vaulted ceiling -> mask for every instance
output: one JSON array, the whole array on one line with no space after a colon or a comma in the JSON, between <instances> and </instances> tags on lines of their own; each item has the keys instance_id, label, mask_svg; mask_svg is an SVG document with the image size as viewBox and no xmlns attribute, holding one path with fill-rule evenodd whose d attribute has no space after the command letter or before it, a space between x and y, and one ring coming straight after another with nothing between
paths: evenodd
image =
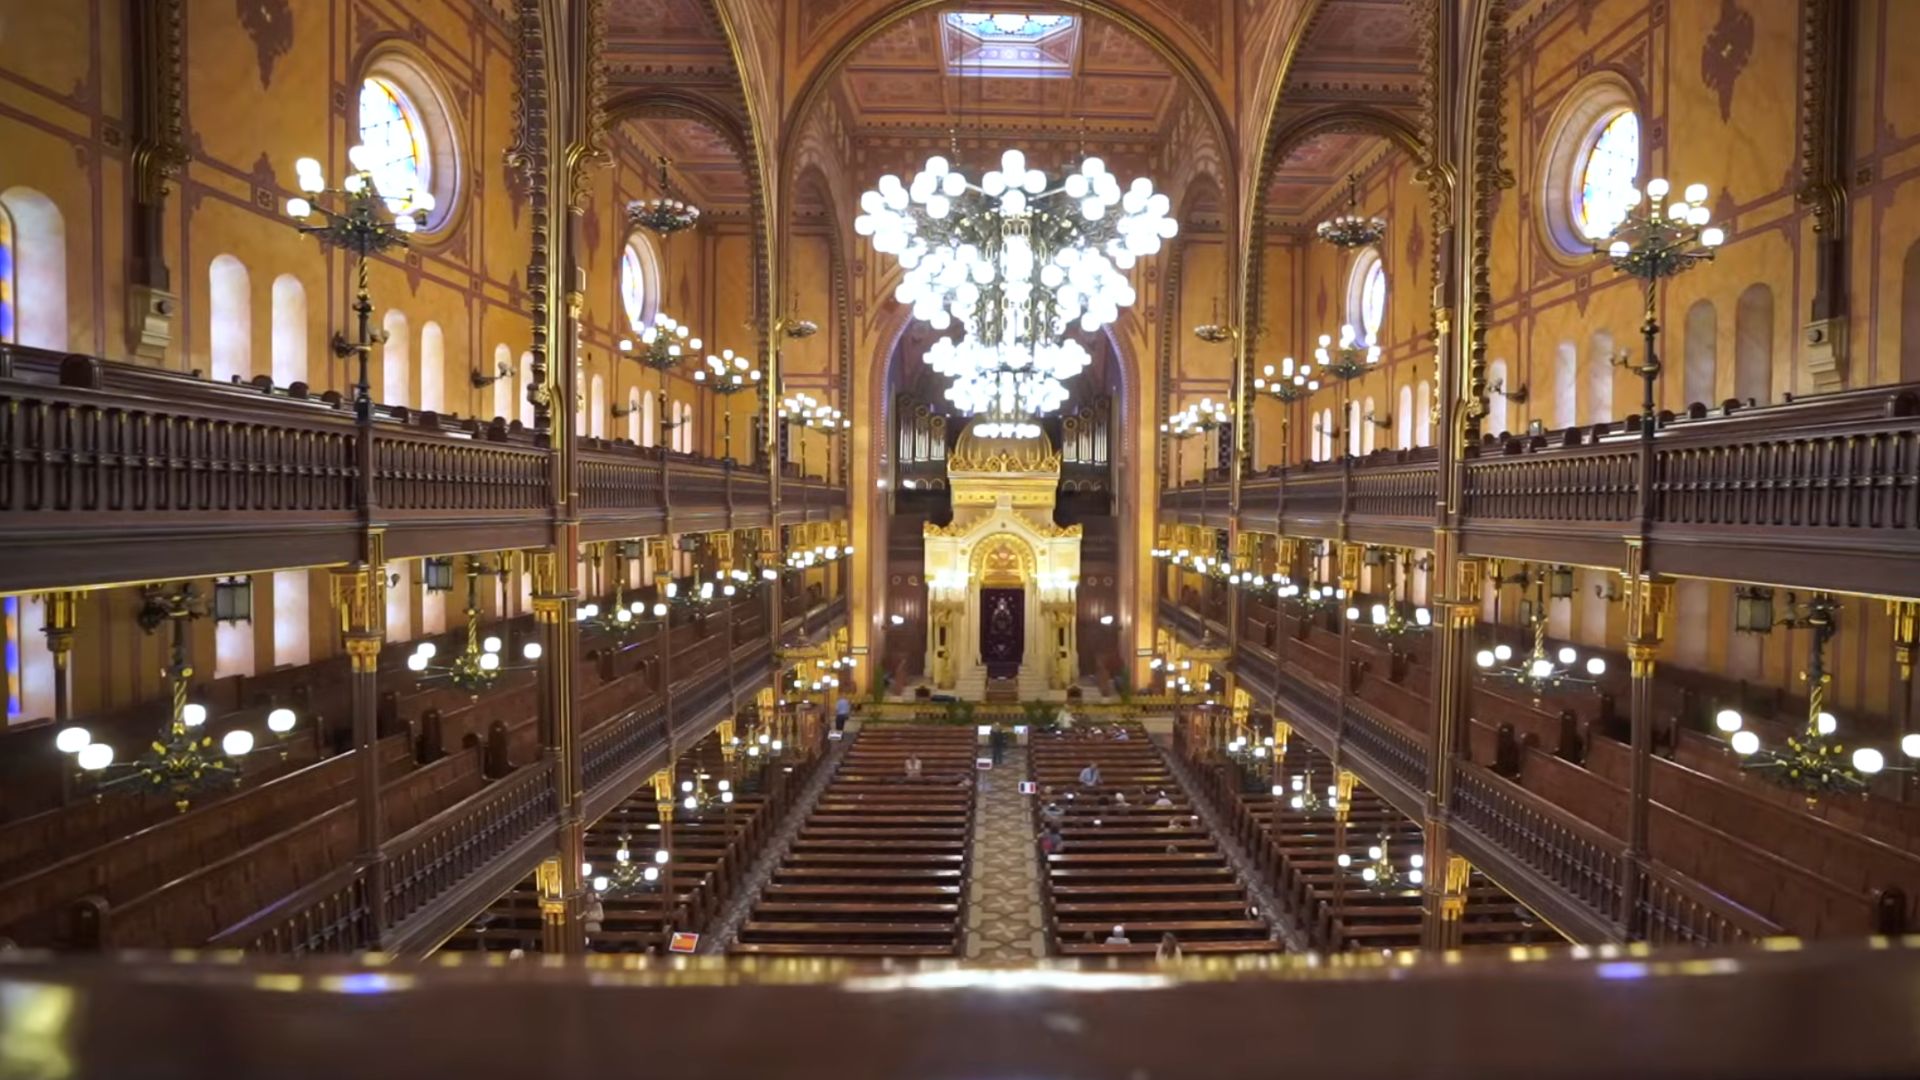
<instances>
[{"instance_id":1,"label":"vaulted ceiling","mask_svg":"<svg viewBox=\"0 0 1920 1080\"><path fill-rule=\"evenodd\" d=\"M1139 34L1072 0L971 0L913 12L872 31L888 7L865 0L607 0L607 52L613 97L644 87L716 101L745 130L744 84L772 78L786 101L798 91L791 83L834 41L870 31L823 80L823 93L835 115L851 181L863 186L884 171L908 171L958 142L962 160L985 159L1007 144L1021 145L1035 162L1051 169L1086 152L1100 153L1121 172L1160 176L1193 151L1192 86ZM1300 37L1281 96L1280 121L1334 107L1365 106L1412 119L1418 114L1420 67L1413 15L1406 0L1320 0ZM745 215L752 190L745 165L728 139L702 120L682 116L629 123L636 145L672 158L675 183L713 213ZM1384 153L1380 139L1362 132L1338 131L1284 146L1267 173L1266 219L1296 225L1326 208L1347 174ZM1229 10L1238 3L1243 29L1268 21L1253 0L1111 0L1135 18L1167 27L1168 38L1202 75L1219 69ZM785 50L778 68L742 80L717 9L776 27ZM1002 13L1009 28L1026 16L1041 16L1015 33L996 35L994 23L956 21L962 13Z\"/></svg>"}]
</instances>

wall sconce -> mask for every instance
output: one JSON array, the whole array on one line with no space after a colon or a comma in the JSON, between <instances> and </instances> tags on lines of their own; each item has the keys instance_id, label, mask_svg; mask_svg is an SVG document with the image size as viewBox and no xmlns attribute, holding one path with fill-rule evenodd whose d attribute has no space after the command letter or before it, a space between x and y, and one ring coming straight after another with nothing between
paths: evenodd
<instances>
[{"instance_id":1,"label":"wall sconce","mask_svg":"<svg viewBox=\"0 0 1920 1080\"><path fill-rule=\"evenodd\" d=\"M901 614L892 614L889 617L889 624L896 627L904 625L906 620Z\"/></svg>"},{"instance_id":2,"label":"wall sconce","mask_svg":"<svg viewBox=\"0 0 1920 1080\"><path fill-rule=\"evenodd\" d=\"M213 612L216 623L251 621L252 592L251 578L245 575L215 578L213 597Z\"/></svg>"},{"instance_id":3,"label":"wall sconce","mask_svg":"<svg viewBox=\"0 0 1920 1080\"><path fill-rule=\"evenodd\" d=\"M452 559L445 557L423 559L423 585L428 592L450 592L453 587L453 572Z\"/></svg>"},{"instance_id":4,"label":"wall sconce","mask_svg":"<svg viewBox=\"0 0 1920 1080\"><path fill-rule=\"evenodd\" d=\"M1101 626L1112 626L1115 620L1113 615L1109 614L1100 617L1099 621Z\"/></svg>"},{"instance_id":5,"label":"wall sconce","mask_svg":"<svg viewBox=\"0 0 1920 1080\"><path fill-rule=\"evenodd\" d=\"M1593 590L1596 597L1607 602L1616 602L1622 597L1617 581L1610 578L1603 582L1595 584Z\"/></svg>"},{"instance_id":6,"label":"wall sconce","mask_svg":"<svg viewBox=\"0 0 1920 1080\"><path fill-rule=\"evenodd\" d=\"M1377 414L1373 411L1368 411L1364 417L1367 422L1380 429L1391 429L1393 422L1391 413Z\"/></svg>"},{"instance_id":7,"label":"wall sconce","mask_svg":"<svg viewBox=\"0 0 1920 1080\"><path fill-rule=\"evenodd\" d=\"M497 382L502 379L511 377L514 373L514 365L508 360L497 360L495 368L495 373L491 376L482 374L479 368L474 368L470 373L470 381L473 389L483 389Z\"/></svg>"},{"instance_id":8,"label":"wall sconce","mask_svg":"<svg viewBox=\"0 0 1920 1080\"><path fill-rule=\"evenodd\" d=\"M1563 566L1553 566L1547 572L1550 597L1554 599L1570 599L1574 593L1574 573L1571 567Z\"/></svg>"},{"instance_id":9,"label":"wall sconce","mask_svg":"<svg viewBox=\"0 0 1920 1080\"><path fill-rule=\"evenodd\" d=\"M1504 380L1497 380L1489 385L1488 390L1490 394L1500 396L1512 403L1521 404L1526 403L1529 397L1529 385L1524 383L1516 390L1509 391L1504 388Z\"/></svg>"},{"instance_id":10,"label":"wall sconce","mask_svg":"<svg viewBox=\"0 0 1920 1080\"><path fill-rule=\"evenodd\" d=\"M1771 588L1752 586L1736 588L1735 625L1736 632L1765 634L1770 632L1775 622L1773 601L1774 593Z\"/></svg>"}]
</instances>

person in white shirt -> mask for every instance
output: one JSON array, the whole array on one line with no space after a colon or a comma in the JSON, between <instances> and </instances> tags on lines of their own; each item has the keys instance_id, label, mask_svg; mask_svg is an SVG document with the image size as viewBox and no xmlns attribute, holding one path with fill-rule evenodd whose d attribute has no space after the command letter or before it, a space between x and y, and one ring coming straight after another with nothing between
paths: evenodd
<instances>
[{"instance_id":1,"label":"person in white shirt","mask_svg":"<svg viewBox=\"0 0 1920 1080\"><path fill-rule=\"evenodd\" d=\"M1066 706L1062 705L1056 714L1055 722L1058 727L1065 731L1072 731L1075 724L1074 716Z\"/></svg>"},{"instance_id":2,"label":"person in white shirt","mask_svg":"<svg viewBox=\"0 0 1920 1080\"><path fill-rule=\"evenodd\" d=\"M1130 945L1131 943L1125 932L1124 925L1115 925L1109 937L1105 939L1104 944L1111 945Z\"/></svg>"}]
</instances>

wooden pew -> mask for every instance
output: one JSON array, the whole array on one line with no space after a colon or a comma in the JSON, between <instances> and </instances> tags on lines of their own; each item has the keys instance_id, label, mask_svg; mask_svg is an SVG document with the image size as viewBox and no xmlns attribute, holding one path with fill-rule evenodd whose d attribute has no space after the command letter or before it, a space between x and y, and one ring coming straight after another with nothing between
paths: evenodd
<instances>
[{"instance_id":1,"label":"wooden pew","mask_svg":"<svg viewBox=\"0 0 1920 1080\"><path fill-rule=\"evenodd\" d=\"M1095 726L1072 734L1036 735L1029 748L1032 778L1042 786L1035 804L1036 828L1057 828L1064 844L1058 852L1042 854L1049 925L1054 951L1062 955L1127 955L1155 953L1163 934L1173 933L1183 952L1271 952L1277 948L1270 927L1250 899L1236 869L1195 811L1191 797L1139 724ZM1091 764L1099 768L1098 784L1081 784L1082 771ZM1125 927L1127 943L1106 944L1114 926Z\"/></svg>"},{"instance_id":2,"label":"wooden pew","mask_svg":"<svg viewBox=\"0 0 1920 1080\"><path fill-rule=\"evenodd\" d=\"M844 956L953 956L961 945L974 793L975 736L966 728L870 725L860 732L742 928L732 951L738 954ZM920 777L908 779L904 764L911 757L921 760Z\"/></svg>"}]
</instances>

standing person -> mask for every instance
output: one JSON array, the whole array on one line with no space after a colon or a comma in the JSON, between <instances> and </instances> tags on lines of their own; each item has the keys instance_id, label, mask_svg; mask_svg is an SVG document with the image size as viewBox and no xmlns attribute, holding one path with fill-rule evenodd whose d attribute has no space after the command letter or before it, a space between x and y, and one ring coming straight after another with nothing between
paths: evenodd
<instances>
[{"instance_id":1,"label":"standing person","mask_svg":"<svg viewBox=\"0 0 1920 1080\"><path fill-rule=\"evenodd\" d=\"M1162 935L1156 950L1156 960L1161 962L1176 961L1182 957L1182 951L1174 933L1168 932Z\"/></svg>"},{"instance_id":2,"label":"standing person","mask_svg":"<svg viewBox=\"0 0 1920 1080\"><path fill-rule=\"evenodd\" d=\"M1002 764L1006 742L1006 736L1003 726L996 722L992 727L989 739L992 763L997 767Z\"/></svg>"},{"instance_id":3,"label":"standing person","mask_svg":"<svg viewBox=\"0 0 1920 1080\"><path fill-rule=\"evenodd\" d=\"M594 936L601 932L605 916L605 910L600 896L596 893L590 895L582 919L582 924L586 943L590 946Z\"/></svg>"},{"instance_id":4,"label":"standing person","mask_svg":"<svg viewBox=\"0 0 1920 1080\"><path fill-rule=\"evenodd\" d=\"M844 732L845 726L850 717L852 706L851 699L844 695L838 698L835 709L834 729L837 733Z\"/></svg>"},{"instance_id":5,"label":"standing person","mask_svg":"<svg viewBox=\"0 0 1920 1080\"><path fill-rule=\"evenodd\" d=\"M1056 727L1061 731L1071 733L1075 725L1074 715L1064 703L1056 713L1055 720Z\"/></svg>"}]
</instances>

